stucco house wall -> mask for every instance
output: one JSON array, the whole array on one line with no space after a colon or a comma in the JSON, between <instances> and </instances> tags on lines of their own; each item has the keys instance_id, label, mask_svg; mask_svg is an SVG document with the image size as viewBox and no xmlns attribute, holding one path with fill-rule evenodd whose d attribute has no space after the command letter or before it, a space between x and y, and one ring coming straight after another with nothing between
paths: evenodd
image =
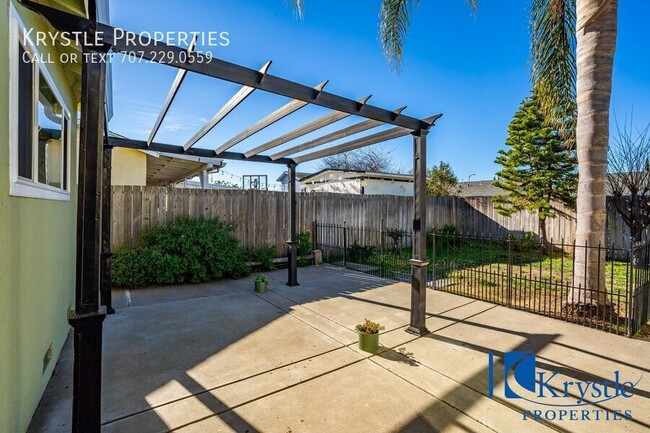
<instances>
[{"instance_id":1,"label":"stucco house wall","mask_svg":"<svg viewBox=\"0 0 650 433\"><path fill-rule=\"evenodd\" d=\"M338 193L357 194L361 194L361 183L360 179L335 179L324 182L303 182L302 187L304 192L321 192Z\"/></svg>"},{"instance_id":2,"label":"stucco house wall","mask_svg":"<svg viewBox=\"0 0 650 433\"><path fill-rule=\"evenodd\" d=\"M51 375L69 330L67 314L72 305L75 281L76 178L77 144L76 111L78 102L69 79L61 65L56 63L44 65L71 114L69 156L69 195L56 200L10 195L10 168L16 161L10 161L10 119L14 118L10 104L10 71L15 62L10 65L10 48L14 47L15 37L10 37L10 15L12 0L0 0L0 246L2 253L0 261L0 432L12 433L26 430ZM43 20L16 4L15 9L26 27L44 29ZM39 46L39 52L58 58L56 48Z\"/></svg>"},{"instance_id":3,"label":"stucco house wall","mask_svg":"<svg viewBox=\"0 0 650 433\"><path fill-rule=\"evenodd\" d=\"M145 186L147 179L147 155L139 150L124 148L114 148L112 151L112 160L111 183L113 185Z\"/></svg>"},{"instance_id":4,"label":"stucco house wall","mask_svg":"<svg viewBox=\"0 0 650 433\"><path fill-rule=\"evenodd\" d=\"M413 183L380 179L366 179L365 181L364 194L369 195L388 195L411 196L413 195Z\"/></svg>"}]
</instances>

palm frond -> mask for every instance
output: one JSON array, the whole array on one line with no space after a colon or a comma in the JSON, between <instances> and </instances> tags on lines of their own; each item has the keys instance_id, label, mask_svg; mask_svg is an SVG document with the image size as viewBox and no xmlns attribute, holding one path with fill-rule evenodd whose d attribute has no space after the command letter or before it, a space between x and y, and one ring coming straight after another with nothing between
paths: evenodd
<instances>
[{"instance_id":1,"label":"palm frond","mask_svg":"<svg viewBox=\"0 0 650 433\"><path fill-rule=\"evenodd\" d=\"M533 0L531 8L529 28L531 39L530 61L531 65L531 77L535 91L540 99L542 108L547 116L561 132L566 141L571 142L574 129L576 106L576 38L575 34L576 16L576 0Z\"/></svg>"},{"instance_id":2,"label":"palm frond","mask_svg":"<svg viewBox=\"0 0 650 433\"><path fill-rule=\"evenodd\" d=\"M412 11L414 0L382 0L380 12L380 18L379 25L381 45L387 60L392 68L396 70L400 69L402 64L403 42L410 26L410 15ZM419 1L415 0L416 7L419 7Z\"/></svg>"},{"instance_id":3,"label":"palm frond","mask_svg":"<svg viewBox=\"0 0 650 433\"><path fill-rule=\"evenodd\" d=\"M380 12L379 35L380 40L384 54L389 64L395 71L399 71L402 65L403 49L403 45L410 26L410 17L414 9L419 9L419 0L382 0ZM475 16L478 9L478 0L465 0Z\"/></svg>"}]
</instances>

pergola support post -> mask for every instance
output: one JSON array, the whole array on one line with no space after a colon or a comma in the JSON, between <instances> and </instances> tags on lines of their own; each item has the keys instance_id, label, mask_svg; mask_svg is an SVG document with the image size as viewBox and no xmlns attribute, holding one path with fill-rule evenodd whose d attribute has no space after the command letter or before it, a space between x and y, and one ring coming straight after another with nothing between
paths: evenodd
<instances>
[{"instance_id":1,"label":"pergola support post","mask_svg":"<svg viewBox=\"0 0 650 433\"><path fill-rule=\"evenodd\" d=\"M288 171L289 178L288 185L288 213L289 217L288 226L288 279L287 286L293 287L299 285L297 278L297 250L298 246L297 233L297 211L296 188L296 164L288 164Z\"/></svg>"},{"instance_id":2,"label":"pergola support post","mask_svg":"<svg viewBox=\"0 0 650 433\"><path fill-rule=\"evenodd\" d=\"M426 326L426 307L427 273L428 262L426 252L426 140L427 130L421 130L413 133L414 141L414 180L413 203L414 209L413 232L413 255L410 261L411 267L411 301L410 324L406 331L419 336L428 333Z\"/></svg>"},{"instance_id":3,"label":"pergola support post","mask_svg":"<svg viewBox=\"0 0 650 433\"><path fill-rule=\"evenodd\" d=\"M101 426L101 376L102 354L102 328L106 313L100 305L100 286L101 216L102 175L104 111L105 73L106 64L94 57L94 53L83 46L82 51L82 85L80 131L80 148L78 186L75 310L69 314L69 322L74 330L74 352L72 429L74 433L99 433Z\"/></svg>"},{"instance_id":4,"label":"pergola support post","mask_svg":"<svg viewBox=\"0 0 650 433\"><path fill-rule=\"evenodd\" d=\"M111 175L112 165L112 146L108 144L107 135L105 135L103 151L102 182L102 235L101 240L102 244L101 261L100 291L101 301L101 305L105 306L107 314L114 314L115 310L112 306L112 258L113 254L111 250L112 200ZM106 133L107 134L107 129L105 125Z\"/></svg>"}]
</instances>

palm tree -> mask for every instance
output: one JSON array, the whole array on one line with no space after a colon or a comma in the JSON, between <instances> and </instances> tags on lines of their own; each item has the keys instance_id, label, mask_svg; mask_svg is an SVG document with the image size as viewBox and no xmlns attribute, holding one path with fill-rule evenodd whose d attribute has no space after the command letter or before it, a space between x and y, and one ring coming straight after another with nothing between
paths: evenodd
<instances>
[{"instance_id":1,"label":"palm tree","mask_svg":"<svg viewBox=\"0 0 650 433\"><path fill-rule=\"evenodd\" d=\"M577 0L577 110L576 141L579 170L579 180L577 202L577 217L576 244L594 246L605 245L606 203L606 177L609 131L609 114L612 83L612 74L617 32L617 20L618 0ZM608 302L605 293L605 254L596 249L588 248L586 254L576 254L574 272L574 286L582 289L573 289L567 300L569 305L573 305L579 309L586 307L590 310Z\"/></svg>"},{"instance_id":2,"label":"palm tree","mask_svg":"<svg viewBox=\"0 0 650 433\"><path fill-rule=\"evenodd\" d=\"M607 153L609 134L609 115L613 62L616 41L618 0L532 0L530 16L531 54L531 76L534 88L548 117L555 120L568 146L576 146L579 168L579 181L577 203L577 224L576 239L577 245L604 246L606 215L605 193ZM604 254L599 254L597 248L588 248L586 254L576 254L573 289L567 299L567 304L579 310L606 303ZM382 47L389 64L398 70L402 63L403 41L409 30L411 13L419 4L419 0L381 0L379 32ZM303 12L303 0L292 0L300 17ZM472 12L477 11L477 0L466 0Z\"/></svg>"}]
</instances>

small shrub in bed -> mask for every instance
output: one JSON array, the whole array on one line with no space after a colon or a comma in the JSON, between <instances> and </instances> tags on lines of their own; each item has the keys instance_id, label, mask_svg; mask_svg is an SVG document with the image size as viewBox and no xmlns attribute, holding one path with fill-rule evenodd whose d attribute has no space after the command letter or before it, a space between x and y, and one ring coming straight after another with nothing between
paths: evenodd
<instances>
[{"instance_id":1,"label":"small shrub in bed","mask_svg":"<svg viewBox=\"0 0 650 433\"><path fill-rule=\"evenodd\" d=\"M217 219L194 219L182 217L167 225L153 228L142 232L140 244L130 247L123 247L116 250L113 259L113 285L118 286L133 287L156 284L195 283L210 281L226 277L242 277L249 273L244 252L238 241L233 235L235 225L223 223Z\"/></svg>"},{"instance_id":2,"label":"small shrub in bed","mask_svg":"<svg viewBox=\"0 0 650 433\"><path fill-rule=\"evenodd\" d=\"M258 249L247 248L244 253L246 257L248 262L259 263L256 269L266 271L275 269L275 265L272 260L276 257L275 248L273 245L268 245Z\"/></svg>"}]
</instances>

